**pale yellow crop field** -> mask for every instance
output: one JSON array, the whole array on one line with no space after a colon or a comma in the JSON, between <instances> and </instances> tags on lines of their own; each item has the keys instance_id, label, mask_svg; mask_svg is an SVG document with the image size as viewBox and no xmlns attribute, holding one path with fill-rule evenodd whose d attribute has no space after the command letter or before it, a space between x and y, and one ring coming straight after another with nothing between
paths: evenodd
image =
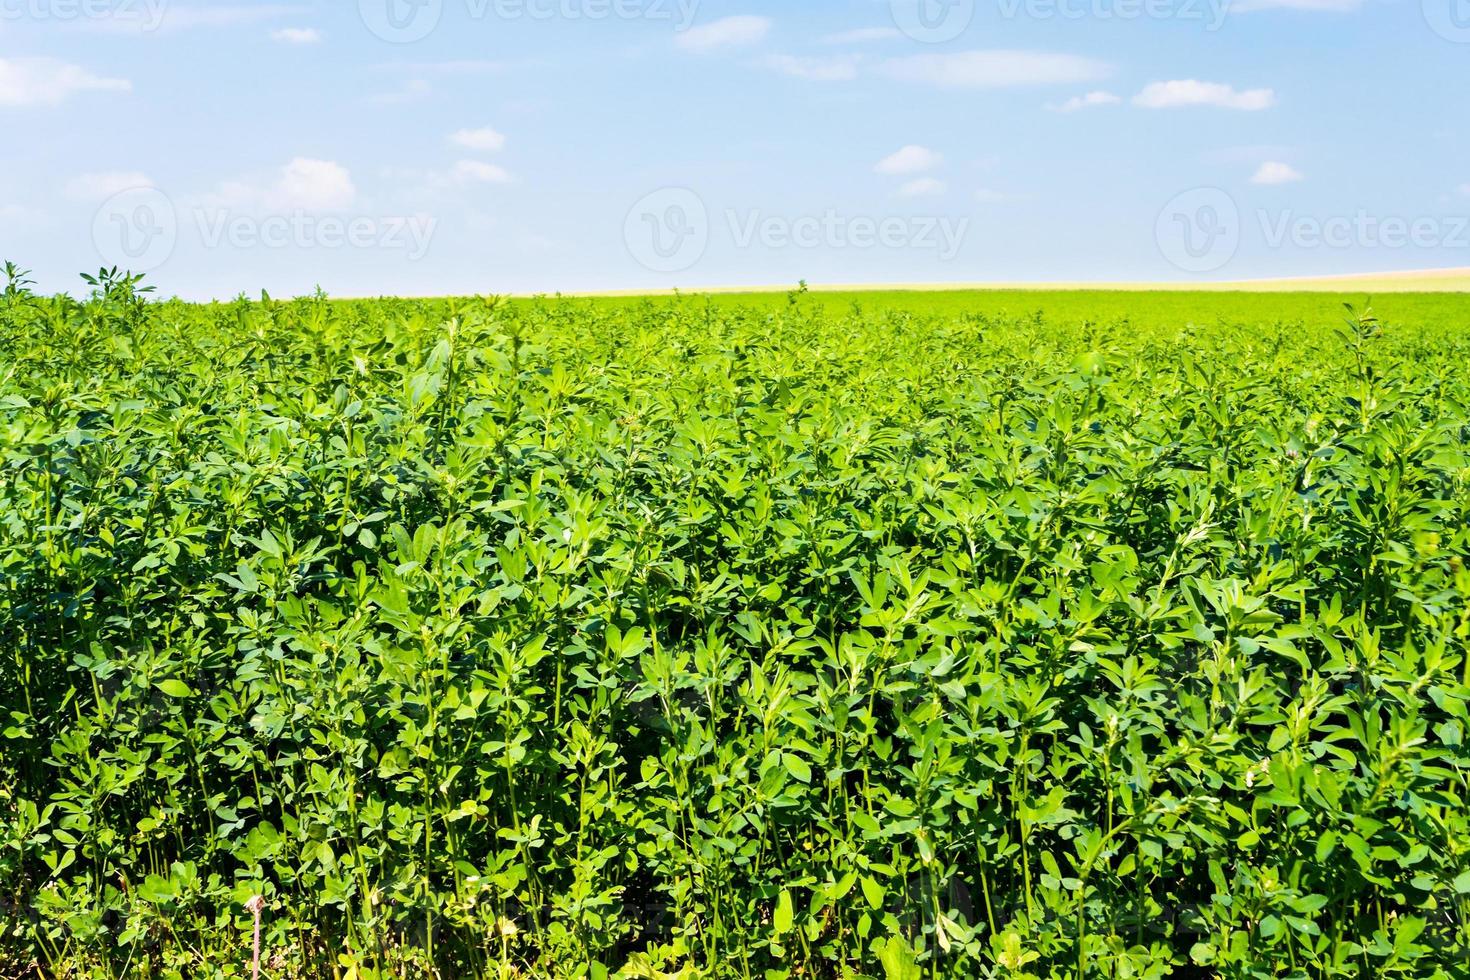
<instances>
[{"instance_id":1,"label":"pale yellow crop field","mask_svg":"<svg viewBox=\"0 0 1470 980\"><path fill-rule=\"evenodd\" d=\"M1301 278L1262 279L1209 282L968 282L922 283L813 284L808 286L812 292L950 292L980 290L1015 291L1150 291L1177 292L1346 292L1371 294L1433 292L1470 292L1470 268L1441 269ZM790 291L789 285L768 285L698 286L677 290L687 294L745 294ZM588 296L635 296L671 294L676 290L621 290L570 294Z\"/></svg>"}]
</instances>

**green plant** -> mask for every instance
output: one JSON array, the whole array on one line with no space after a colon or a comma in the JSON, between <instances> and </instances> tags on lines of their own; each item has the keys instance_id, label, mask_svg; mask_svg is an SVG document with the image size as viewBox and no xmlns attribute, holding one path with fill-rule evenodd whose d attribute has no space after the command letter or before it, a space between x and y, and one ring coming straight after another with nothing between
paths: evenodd
<instances>
[{"instance_id":1,"label":"green plant","mask_svg":"<svg viewBox=\"0 0 1470 980\"><path fill-rule=\"evenodd\" d=\"M23 270L13 262L6 261L0 273L5 277L5 287L2 296L7 300L13 300L30 296L30 287L36 283L28 277L32 274L27 270Z\"/></svg>"},{"instance_id":2,"label":"green plant","mask_svg":"<svg viewBox=\"0 0 1470 980\"><path fill-rule=\"evenodd\" d=\"M85 302L38 297L0 307L0 807L0 969L83 976L243 976L251 965L258 911L263 976L647 977L1458 977L1470 952L1470 571L1470 348L1455 299L1391 298L1336 335L1319 297L1083 294L787 294L654 300L239 300L207 305L149 301L138 277L103 269Z\"/></svg>"}]
</instances>

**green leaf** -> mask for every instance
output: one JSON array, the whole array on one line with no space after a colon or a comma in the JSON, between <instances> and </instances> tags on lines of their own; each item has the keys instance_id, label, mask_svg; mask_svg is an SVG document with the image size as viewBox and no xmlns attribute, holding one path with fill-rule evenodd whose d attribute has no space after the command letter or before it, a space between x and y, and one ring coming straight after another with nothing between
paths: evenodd
<instances>
[{"instance_id":1,"label":"green leaf","mask_svg":"<svg viewBox=\"0 0 1470 980\"><path fill-rule=\"evenodd\" d=\"M795 779L803 783L810 783L812 776L811 768L801 757L787 751L782 757L784 765L788 773Z\"/></svg>"},{"instance_id":2,"label":"green leaf","mask_svg":"<svg viewBox=\"0 0 1470 980\"><path fill-rule=\"evenodd\" d=\"M882 884L870 877L864 876L861 880L861 887L870 908L875 911L882 908L886 892Z\"/></svg>"},{"instance_id":3,"label":"green leaf","mask_svg":"<svg viewBox=\"0 0 1470 980\"><path fill-rule=\"evenodd\" d=\"M899 936L892 936L885 942L875 944L880 962L883 968L885 980L921 980L922 972L918 966L916 957L906 940Z\"/></svg>"},{"instance_id":4,"label":"green leaf","mask_svg":"<svg viewBox=\"0 0 1470 980\"><path fill-rule=\"evenodd\" d=\"M182 681L175 679L169 679L158 683L154 686L161 692L169 697L181 699L194 696L194 692Z\"/></svg>"},{"instance_id":5,"label":"green leaf","mask_svg":"<svg viewBox=\"0 0 1470 980\"><path fill-rule=\"evenodd\" d=\"M793 903L790 892L783 890L779 897L773 918L773 926L777 936L785 935L791 930L794 919L794 912Z\"/></svg>"}]
</instances>

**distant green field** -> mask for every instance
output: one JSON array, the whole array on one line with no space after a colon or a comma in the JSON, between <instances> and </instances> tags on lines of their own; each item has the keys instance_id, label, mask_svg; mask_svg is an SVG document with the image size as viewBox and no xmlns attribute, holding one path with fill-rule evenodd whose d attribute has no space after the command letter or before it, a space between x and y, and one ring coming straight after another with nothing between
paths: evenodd
<instances>
[{"instance_id":1,"label":"distant green field","mask_svg":"<svg viewBox=\"0 0 1470 980\"><path fill-rule=\"evenodd\" d=\"M811 291L803 295L803 302L836 313L861 311L867 314L893 312L945 317L980 315L1008 318L1041 317L1069 323L1130 321L1148 327L1198 323L1237 323L1261 326L1282 323L1330 326L1341 321L1344 302L1360 307L1370 304L1382 316L1414 323L1470 325L1470 296L1433 292L1376 294L1363 290L1283 292L1076 290L936 290ZM739 308L778 309L789 304L789 292L765 291L700 294L571 298L557 302L579 302L616 307L644 304L707 303L719 309Z\"/></svg>"},{"instance_id":2,"label":"distant green field","mask_svg":"<svg viewBox=\"0 0 1470 980\"><path fill-rule=\"evenodd\" d=\"M128 279L105 279L86 302L6 291L0 313L0 976L229 978L250 975L257 926L264 977L493 977L682 980L1069 978L1464 978L1470 950L1470 313L1457 295L1358 295L1024 291L807 293L593 299L151 302Z\"/></svg>"}]
</instances>

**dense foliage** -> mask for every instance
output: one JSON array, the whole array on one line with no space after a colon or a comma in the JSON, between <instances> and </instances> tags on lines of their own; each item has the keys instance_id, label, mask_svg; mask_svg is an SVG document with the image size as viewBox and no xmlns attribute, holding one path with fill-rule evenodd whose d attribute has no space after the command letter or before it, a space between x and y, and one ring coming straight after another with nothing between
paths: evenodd
<instances>
[{"instance_id":1,"label":"dense foliage","mask_svg":"<svg viewBox=\"0 0 1470 980\"><path fill-rule=\"evenodd\" d=\"M1325 300L1116 296L1137 314L1096 321L1003 311L980 295L900 304L854 297L594 302L148 302L133 280L103 274L90 301L29 296L21 279L0 303L0 974L248 976L254 896L262 896L261 965L266 976L849 977L1463 977L1470 950L1470 610L1470 336L1461 299L1404 301L1412 316L1342 314ZM1279 321L1230 313L1247 303L1312 309ZM1039 294L1014 303L1087 305Z\"/></svg>"}]
</instances>

